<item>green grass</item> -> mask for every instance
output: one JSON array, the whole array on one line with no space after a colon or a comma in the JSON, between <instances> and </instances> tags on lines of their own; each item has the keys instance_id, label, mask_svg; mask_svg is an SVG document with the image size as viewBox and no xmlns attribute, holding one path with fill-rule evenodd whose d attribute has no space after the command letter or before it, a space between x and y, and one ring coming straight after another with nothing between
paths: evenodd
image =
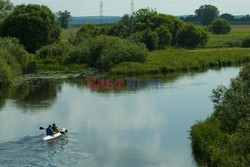
<instances>
[{"instance_id":1,"label":"green grass","mask_svg":"<svg viewBox=\"0 0 250 167\"><path fill-rule=\"evenodd\" d=\"M218 67L231 65L235 65L250 61L250 49L237 48L223 49L213 49L191 50L177 49L169 48L171 49L159 50L150 52L146 62L144 63L135 63L127 62L119 64L113 68L109 71L113 74L153 74L162 73L179 72L183 72L195 70L200 70L205 69L211 67Z\"/></svg>"},{"instance_id":2,"label":"green grass","mask_svg":"<svg viewBox=\"0 0 250 167\"><path fill-rule=\"evenodd\" d=\"M212 35L214 34L209 33L209 38L208 43L206 47L209 48L214 48L229 47L226 44L226 42L231 41L240 41L245 38L245 37L250 36L250 25L232 25L232 29L230 33L228 34L216 35Z\"/></svg>"},{"instance_id":3,"label":"green grass","mask_svg":"<svg viewBox=\"0 0 250 167\"><path fill-rule=\"evenodd\" d=\"M76 32L81 28L79 27L70 27L67 29L62 29L61 36L60 37L61 41L67 41L68 39L71 35L72 34L76 34Z\"/></svg>"}]
</instances>

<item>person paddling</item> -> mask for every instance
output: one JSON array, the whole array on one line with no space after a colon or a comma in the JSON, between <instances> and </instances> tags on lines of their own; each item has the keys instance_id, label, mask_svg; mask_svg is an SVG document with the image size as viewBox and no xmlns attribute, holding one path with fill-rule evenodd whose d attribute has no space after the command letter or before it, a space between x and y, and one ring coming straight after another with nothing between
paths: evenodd
<instances>
[{"instance_id":1,"label":"person paddling","mask_svg":"<svg viewBox=\"0 0 250 167\"><path fill-rule=\"evenodd\" d=\"M53 136L54 132L50 124L46 130L47 136Z\"/></svg>"},{"instance_id":2,"label":"person paddling","mask_svg":"<svg viewBox=\"0 0 250 167\"><path fill-rule=\"evenodd\" d=\"M55 133L59 132L59 131L55 123L52 124L52 129L54 132Z\"/></svg>"}]
</instances>

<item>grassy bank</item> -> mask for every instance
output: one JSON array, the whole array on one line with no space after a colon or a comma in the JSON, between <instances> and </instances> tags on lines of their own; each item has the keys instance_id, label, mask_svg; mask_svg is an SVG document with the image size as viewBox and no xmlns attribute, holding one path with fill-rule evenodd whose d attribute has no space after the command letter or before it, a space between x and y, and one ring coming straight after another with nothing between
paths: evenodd
<instances>
[{"instance_id":1,"label":"grassy bank","mask_svg":"<svg viewBox=\"0 0 250 167\"><path fill-rule=\"evenodd\" d=\"M120 64L111 69L111 74L149 74L164 73L185 71L198 70L207 68L212 67L217 67L231 65L235 65L250 61L250 49L235 48L225 49L211 49L193 50L175 49L171 49L159 50L150 52L146 62L144 63L132 63L128 62Z\"/></svg>"}]
</instances>

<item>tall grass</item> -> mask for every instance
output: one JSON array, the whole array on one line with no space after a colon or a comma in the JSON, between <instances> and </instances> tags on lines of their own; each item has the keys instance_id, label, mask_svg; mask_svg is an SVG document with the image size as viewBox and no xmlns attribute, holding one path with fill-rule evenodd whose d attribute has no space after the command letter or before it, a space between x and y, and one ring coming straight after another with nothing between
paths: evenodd
<instances>
[{"instance_id":1,"label":"tall grass","mask_svg":"<svg viewBox=\"0 0 250 167\"><path fill-rule=\"evenodd\" d=\"M170 49L160 50L154 51L149 53L149 57L145 63L133 63L127 62L119 64L113 68L109 71L113 74L148 74L165 73L185 71L200 70L205 69L211 67L218 67L231 65L235 65L243 63L250 61L250 49L235 48L227 49L213 49L191 50L178 49L168 48Z\"/></svg>"}]
</instances>

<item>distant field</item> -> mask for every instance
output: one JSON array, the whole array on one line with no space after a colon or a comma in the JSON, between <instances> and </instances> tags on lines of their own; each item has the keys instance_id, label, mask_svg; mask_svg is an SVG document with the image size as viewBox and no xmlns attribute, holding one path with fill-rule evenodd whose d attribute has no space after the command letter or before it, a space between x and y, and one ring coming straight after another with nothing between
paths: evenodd
<instances>
[{"instance_id":1,"label":"distant field","mask_svg":"<svg viewBox=\"0 0 250 167\"><path fill-rule=\"evenodd\" d=\"M68 39L71 35L71 34L75 34L80 28L81 27L71 27L67 29L62 29L61 36L62 37L60 37L62 41L67 41Z\"/></svg>"},{"instance_id":2,"label":"distant field","mask_svg":"<svg viewBox=\"0 0 250 167\"><path fill-rule=\"evenodd\" d=\"M206 47L211 48L228 47L228 45L226 43L229 41L233 42L242 40L243 39L248 36L250 36L250 25L232 25L232 29L230 33L226 35L214 35L210 33L209 36L210 37L208 43Z\"/></svg>"},{"instance_id":3,"label":"distant field","mask_svg":"<svg viewBox=\"0 0 250 167\"><path fill-rule=\"evenodd\" d=\"M229 47L225 43L229 41L234 41L241 40L246 37L249 36L250 36L250 25L232 25L232 32L231 30L230 34L224 35L214 35L210 33L209 36L210 37L208 43L206 47L209 48ZM80 28L81 27L71 27L68 29L63 29L61 35L61 40L63 41L67 41L71 34L75 34Z\"/></svg>"}]
</instances>

